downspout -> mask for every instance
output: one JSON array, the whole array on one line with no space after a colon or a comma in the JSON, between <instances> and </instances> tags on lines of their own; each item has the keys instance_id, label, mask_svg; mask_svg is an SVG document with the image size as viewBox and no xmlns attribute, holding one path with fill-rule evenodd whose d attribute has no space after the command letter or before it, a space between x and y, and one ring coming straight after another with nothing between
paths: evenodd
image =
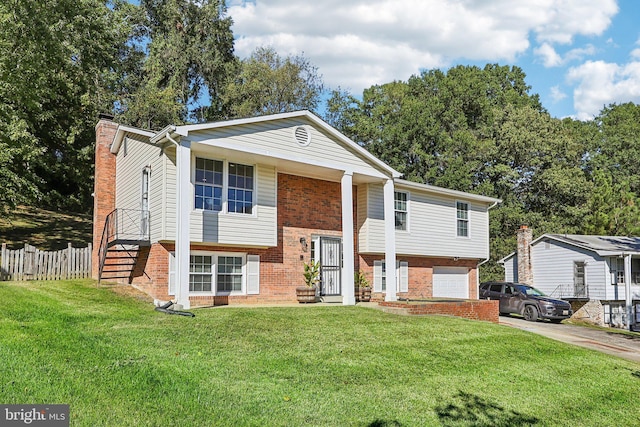
<instances>
[{"instance_id":1,"label":"downspout","mask_svg":"<svg viewBox=\"0 0 640 427\"><path fill-rule=\"evenodd\" d=\"M176 257L176 261L175 282L174 284L175 288L175 296L174 294L175 303L182 300L182 289L180 285L180 274L177 274L180 268L178 265L179 259L180 258ZM180 149L180 145L175 139L171 138L171 135L168 131L165 135L165 138L170 142L176 146L176 156L179 149ZM174 251L178 248L178 229L176 226L176 239L174 245ZM178 201L179 197L176 191L176 219L178 215L179 204Z\"/></svg>"},{"instance_id":2,"label":"downspout","mask_svg":"<svg viewBox=\"0 0 640 427\"><path fill-rule=\"evenodd\" d=\"M487 247L487 252L489 255L486 259L477 264L476 269L476 288L477 296L479 297L480 280L479 267L484 264L490 260L490 246L489 240L488 238ZM494 201L493 204L488 207L487 212L496 206L499 202L500 201ZM489 219L487 215L487 225L489 229Z\"/></svg>"}]
</instances>

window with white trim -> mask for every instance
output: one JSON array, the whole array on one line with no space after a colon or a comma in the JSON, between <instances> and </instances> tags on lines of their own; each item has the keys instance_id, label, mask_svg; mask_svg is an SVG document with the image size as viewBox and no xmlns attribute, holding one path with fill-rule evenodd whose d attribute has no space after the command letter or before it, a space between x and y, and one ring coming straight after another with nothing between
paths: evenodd
<instances>
[{"instance_id":1,"label":"window with white trim","mask_svg":"<svg viewBox=\"0 0 640 427\"><path fill-rule=\"evenodd\" d=\"M243 274L243 258L240 256L217 256L217 275L216 279L217 285L217 292L242 292Z\"/></svg>"},{"instance_id":2,"label":"window with white trim","mask_svg":"<svg viewBox=\"0 0 640 427\"><path fill-rule=\"evenodd\" d=\"M624 258L612 258L612 266L613 280L613 284L623 285L625 284L624 263Z\"/></svg>"},{"instance_id":3,"label":"window with white trim","mask_svg":"<svg viewBox=\"0 0 640 427\"><path fill-rule=\"evenodd\" d=\"M201 292L219 295L238 294L260 294L260 257L256 255L248 255L237 253L225 253L203 252L190 253L189 274L189 291L196 293ZM171 251L169 255L169 295L176 295L176 267L175 252Z\"/></svg>"},{"instance_id":4,"label":"window with white trim","mask_svg":"<svg viewBox=\"0 0 640 427\"><path fill-rule=\"evenodd\" d=\"M636 285L640 284L640 259L632 258L631 262L631 283L635 285Z\"/></svg>"},{"instance_id":5,"label":"window with white trim","mask_svg":"<svg viewBox=\"0 0 640 427\"><path fill-rule=\"evenodd\" d=\"M251 214L253 205L254 171L253 166L243 165L230 162L228 176L228 187L227 212Z\"/></svg>"},{"instance_id":6,"label":"window with white trim","mask_svg":"<svg viewBox=\"0 0 640 427\"><path fill-rule=\"evenodd\" d=\"M222 211L223 175L223 161L201 158L196 158L195 179L195 208L205 210L218 211Z\"/></svg>"},{"instance_id":7,"label":"window with white trim","mask_svg":"<svg viewBox=\"0 0 640 427\"><path fill-rule=\"evenodd\" d=\"M212 274L213 257L209 255L190 255L189 282L189 292L211 292L213 279Z\"/></svg>"},{"instance_id":8,"label":"window with white trim","mask_svg":"<svg viewBox=\"0 0 640 427\"><path fill-rule=\"evenodd\" d=\"M457 224L456 228L458 237L469 237L469 204L465 202L461 202L457 201L456 204L456 212Z\"/></svg>"},{"instance_id":9,"label":"window with white trim","mask_svg":"<svg viewBox=\"0 0 640 427\"><path fill-rule=\"evenodd\" d=\"M406 192L394 191L394 202L395 224L395 229L405 231L407 230L407 223L408 215L407 202L408 196Z\"/></svg>"},{"instance_id":10,"label":"window with white trim","mask_svg":"<svg viewBox=\"0 0 640 427\"><path fill-rule=\"evenodd\" d=\"M218 160L195 157L195 197L194 208L198 209L221 212L249 214L253 213L255 179L254 178L254 166L235 163L228 163Z\"/></svg>"},{"instance_id":11,"label":"window with white trim","mask_svg":"<svg viewBox=\"0 0 640 427\"><path fill-rule=\"evenodd\" d=\"M374 292L381 292L386 293L386 260L374 260ZM408 292L408 262L397 260L396 263L396 292Z\"/></svg>"}]
</instances>

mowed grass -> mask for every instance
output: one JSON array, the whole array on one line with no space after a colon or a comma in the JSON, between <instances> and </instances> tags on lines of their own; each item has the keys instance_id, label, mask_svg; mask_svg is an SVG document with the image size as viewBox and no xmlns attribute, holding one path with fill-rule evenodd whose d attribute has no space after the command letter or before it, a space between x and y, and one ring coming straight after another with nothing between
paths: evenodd
<instances>
[{"instance_id":1,"label":"mowed grass","mask_svg":"<svg viewBox=\"0 0 640 427\"><path fill-rule=\"evenodd\" d=\"M504 326L445 317L410 317L387 314L370 308L313 306L273 308L214 308L193 310L197 317L171 316L154 311L150 304L97 287L90 281L0 283L0 403L63 403L71 405L71 425L90 426L437 426L559 426L639 425L640 365L596 352L567 345Z\"/></svg>"}]
</instances>

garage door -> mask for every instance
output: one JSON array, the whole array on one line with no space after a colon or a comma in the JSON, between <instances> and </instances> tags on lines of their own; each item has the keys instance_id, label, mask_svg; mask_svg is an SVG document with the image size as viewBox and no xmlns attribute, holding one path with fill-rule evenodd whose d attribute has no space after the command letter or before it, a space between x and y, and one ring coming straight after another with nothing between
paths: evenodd
<instances>
[{"instance_id":1,"label":"garage door","mask_svg":"<svg viewBox=\"0 0 640 427\"><path fill-rule=\"evenodd\" d=\"M433 297L465 298L469 298L469 293L468 270L466 267L433 267Z\"/></svg>"}]
</instances>

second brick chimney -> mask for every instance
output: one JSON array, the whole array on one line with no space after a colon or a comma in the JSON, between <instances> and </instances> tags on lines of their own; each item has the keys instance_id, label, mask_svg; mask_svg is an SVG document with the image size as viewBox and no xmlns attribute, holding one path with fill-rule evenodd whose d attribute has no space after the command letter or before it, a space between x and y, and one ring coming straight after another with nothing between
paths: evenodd
<instances>
[{"instance_id":1,"label":"second brick chimney","mask_svg":"<svg viewBox=\"0 0 640 427\"><path fill-rule=\"evenodd\" d=\"M533 277L531 263L531 258L530 254L532 238L532 230L525 225L522 225L517 232L517 282L527 284L533 285Z\"/></svg>"}]
</instances>

